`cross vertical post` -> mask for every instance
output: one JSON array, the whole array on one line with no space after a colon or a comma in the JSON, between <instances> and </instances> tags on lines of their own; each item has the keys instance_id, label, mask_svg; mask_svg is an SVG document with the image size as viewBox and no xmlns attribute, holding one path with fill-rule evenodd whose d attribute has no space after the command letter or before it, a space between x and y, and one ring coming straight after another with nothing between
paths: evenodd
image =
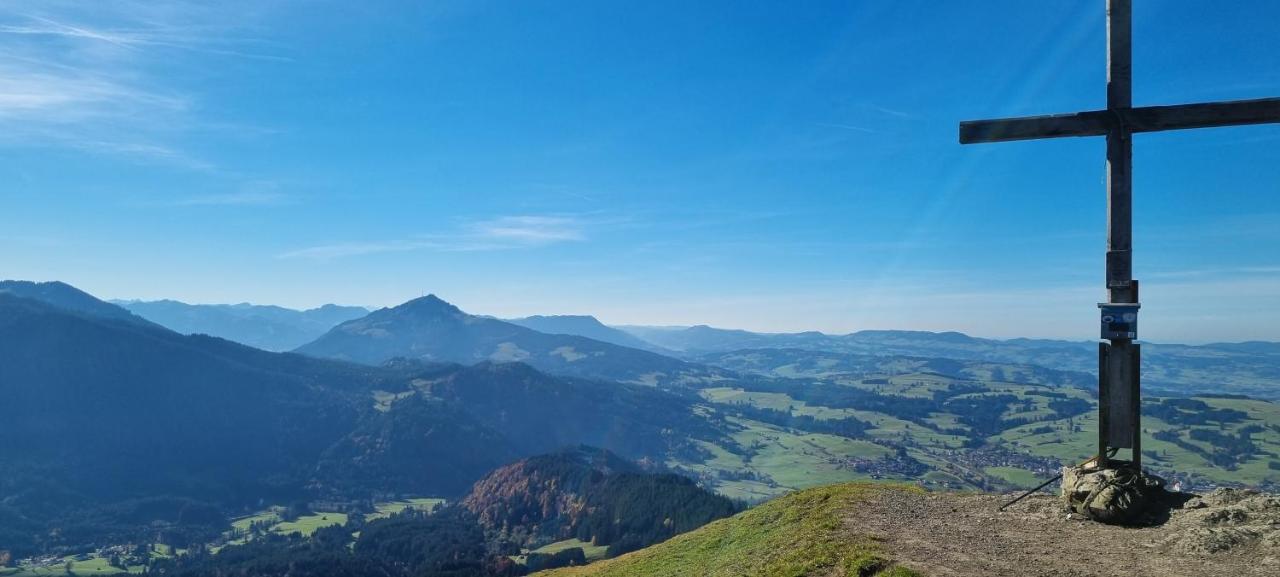
<instances>
[{"instance_id":1,"label":"cross vertical post","mask_svg":"<svg viewBox=\"0 0 1280 577\"><path fill-rule=\"evenodd\" d=\"M1132 277L1132 132L1118 113L1117 122L1107 130L1107 213L1108 225L1105 280L1109 304L1138 304L1137 283ZM1099 374L1099 466L1108 467L1108 453L1111 448L1132 448L1132 465L1140 468L1140 397L1138 347L1131 339L1120 336L1100 348L1100 368L1105 367L1109 375ZM1118 112L1132 109L1132 23L1131 0L1108 0L1107 11L1108 62L1107 71L1107 111Z\"/></svg>"},{"instance_id":2,"label":"cross vertical post","mask_svg":"<svg viewBox=\"0 0 1280 577\"><path fill-rule=\"evenodd\" d=\"M1133 302L1131 293L1132 279L1132 136L1122 122L1107 132L1106 142L1107 146L1108 225L1106 271L1106 283L1110 302ZM1109 111L1132 108L1131 91L1131 0L1108 0L1108 65L1107 106Z\"/></svg>"}]
</instances>

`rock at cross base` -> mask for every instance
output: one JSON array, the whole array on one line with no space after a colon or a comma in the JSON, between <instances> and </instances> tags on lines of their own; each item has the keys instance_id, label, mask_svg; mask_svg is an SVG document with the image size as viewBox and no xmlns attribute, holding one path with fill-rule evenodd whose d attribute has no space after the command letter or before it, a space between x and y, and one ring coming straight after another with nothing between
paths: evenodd
<instances>
[{"instance_id":1,"label":"rock at cross base","mask_svg":"<svg viewBox=\"0 0 1280 577\"><path fill-rule=\"evenodd\" d=\"M1070 511L1095 521L1110 524L1128 525L1141 522L1156 504L1165 502L1168 496L1162 479L1129 467L1099 469L1090 467L1065 467L1063 471L1062 494L1063 501Z\"/></svg>"}]
</instances>

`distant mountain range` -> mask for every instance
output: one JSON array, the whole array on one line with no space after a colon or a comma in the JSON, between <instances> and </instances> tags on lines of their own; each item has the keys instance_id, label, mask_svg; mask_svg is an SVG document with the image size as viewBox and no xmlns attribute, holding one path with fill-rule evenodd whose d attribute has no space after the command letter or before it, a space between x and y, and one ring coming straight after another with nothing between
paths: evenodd
<instances>
[{"instance_id":1,"label":"distant mountain range","mask_svg":"<svg viewBox=\"0 0 1280 577\"><path fill-rule=\"evenodd\" d=\"M441 325L433 332L401 326L395 339L379 332L377 339L359 339L332 329L349 320L386 327L390 317L397 316L402 325L410 308L428 316L435 314L418 299L366 319L367 308L328 305L305 311L258 305L190 305L174 301L116 301L135 315L100 307L94 298L64 283L0 282L0 291L55 300L66 307L138 322L150 321L183 333L217 336L266 350L295 350L308 354L375 364L396 356L467 364L485 360L521 360L551 373L657 384L703 383L725 377L705 368L714 354L757 349L790 349L859 355L892 355L1012 363L1083 373L1096 371L1096 342L1022 338L1003 340L979 338L956 332L870 330L835 336L814 331L794 333L762 333L705 326L609 326L588 315L541 315L505 320L469 315L473 320L456 324L452 333ZM1169 394L1228 393L1280 400L1280 343L1258 341L1199 345L1143 343L1144 388ZM512 325L533 331L520 334ZM639 350L662 357L638 355ZM564 338L583 337L591 342ZM583 350L598 358L587 359ZM625 349L607 349L606 344Z\"/></svg>"},{"instance_id":2,"label":"distant mountain range","mask_svg":"<svg viewBox=\"0 0 1280 577\"><path fill-rule=\"evenodd\" d=\"M189 304L172 300L146 301L117 301L111 302L148 320L183 334L203 334L223 338L269 351L288 351L310 342L338 324L368 314L368 308L328 304L314 309L297 310L280 307L248 304Z\"/></svg>"},{"instance_id":3,"label":"distant mountain range","mask_svg":"<svg viewBox=\"0 0 1280 577\"><path fill-rule=\"evenodd\" d=\"M572 334L549 334L497 319L468 314L433 295L409 301L396 307L377 310L362 318L342 323L314 341L295 350L299 353L376 365L399 357L430 362L455 362L469 364L486 361L501 362L522 362L548 373L652 385L675 386L724 378L725 371L693 364L671 357Z\"/></svg>"}]
</instances>

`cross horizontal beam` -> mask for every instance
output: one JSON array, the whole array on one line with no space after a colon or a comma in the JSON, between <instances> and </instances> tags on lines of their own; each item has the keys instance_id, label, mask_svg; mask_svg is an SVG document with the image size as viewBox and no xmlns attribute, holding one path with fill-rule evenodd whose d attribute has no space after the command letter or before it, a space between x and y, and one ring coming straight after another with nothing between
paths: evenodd
<instances>
[{"instance_id":1,"label":"cross horizontal beam","mask_svg":"<svg viewBox=\"0 0 1280 577\"><path fill-rule=\"evenodd\" d=\"M1208 103L1099 110L1078 113L960 122L959 143L966 144L1078 136L1102 136L1114 130L1125 129L1133 133L1211 127L1272 123L1280 123L1280 98L1261 99Z\"/></svg>"}]
</instances>

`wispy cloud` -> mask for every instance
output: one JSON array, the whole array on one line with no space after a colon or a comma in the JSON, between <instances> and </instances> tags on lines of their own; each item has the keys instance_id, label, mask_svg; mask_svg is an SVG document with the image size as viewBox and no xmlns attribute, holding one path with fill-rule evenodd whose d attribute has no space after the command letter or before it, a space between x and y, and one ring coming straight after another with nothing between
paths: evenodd
<instances>
[{"instance_id":1,"label":"wispy cloud","mask_svg":"<svg viewBox=\"0 0 1280 577\"><path fill-rule=\"evenodd\" d=\"M529 216L507 216L475 223L470 227L478 238L527 245L538 245L558 242L584 240L582 224L577 218L558 216Z\"/></svg>"},{"instance_id":2,"label":"wispy cloud","mask_svg":"<svg viewBox=\"0 0 1280 577\"><path fill-rule=\"evenodd\" d=\"M76 125L105 118L123 118L141 115L145 112L154 115L186 111L188 105L185 98L129 85L100 72L52 67L37 71L38 64L10 58L0 61L0 119L11 126L21 123L48 125Z\"/></svg>"},{"instance_id":3,"label":"wispy cloud","mask_svg":"<svg viewBox=\"0 0 1280 577\"><path fill-rule=\"evenodd\" d=\"M401 240L399 241L361 242L341 243L313 246L281 253L277 257L283 259L299 259L328 260L338 258L388 253L403 252L442 248L438 243L424 240Z\"/></svg>"},{"instance_id":4,"label":"wispy cloud","mask_svg":"<svg viewBox=\"0 0 1280 577\"><path fill-rule=\"evenodd\" d=\"M272 44L241 34L251 19L238 17L239 9L216 10L196 4L135 2L127 0L105 0L88 5L58 2L0 6L0 145L11 147L61 147L204 170L212 169L212 163L195 157L180 144L187 131L204 129L206 119L196 117L198 95L177 89L171 79L155 72L159 63L172 61L180 52L283 61L288 57L271 53Z\"/></svg>"},{"instance_id":5,"label":"wispy cloud","mask_svg":"<svg viewBox=\"0 0 1280 577\"><path fill-rule=\"evenodd\" d=\"M238 37L225 37L210 35L208 29L171 23L146 22L137 27L123 28L97 28L86 25L71 24L40 16L27 14L28 23L15 25L0 25L0 34L39 36L102 42L119 47L139 49L151 47L168 48L219 55L288 62L294 59L283 55L245 50L242 46L264 44L261 40Z\"/></svg>"},{"instance_id":6,"label":"wispy cloud","mask_svg":"<svg viewBox=\"0 0 1280 577\"><path fill-rule=\"evenodd\" d=\"M815 124L818 126L848 130L866 133L875 133L876 131L872 129L850 124L820 122Z\"/></svg>"},{"instance_id":7,"label":"wispy cloud","mask_svg":"<svg viewBox=\"0 0 1280 577\"><path fill-rule=\"evenodd\" d=\"M378 254L420 251L449 252L474 252L527 249L562 243L587 240L586 229L593 222L581 216L559 215L513 215L464 222L454 230L444 233L421 234L411 238L360 242L342 242L312 246L280 253L277 257L283 259L303 259L322 260Z\"/></svg>"},{"instance_id":8,"label":"wispy cloud","mask_svg":"<svg viewBox=\"0 0 1280 577\"><path fill-rule=\"evenodd\" d=\"M882 106L871 104L866 105L871 109L886 115L893 116L900 118L914 118L915 116L907 112Z\"/></svg>"},{"instance_id":9,"label":"wispy cloud","mask_svg":"<svg viewBox=\"0 0 1280 577\"><path fill-rule=\"evenodd\" d=\"M296 201L293 197L279 192L271 191L242 191L229 193L197 195L177 200L173 204L177 206L274 206L290 204Z\"/></svg>"}]
</instances>

